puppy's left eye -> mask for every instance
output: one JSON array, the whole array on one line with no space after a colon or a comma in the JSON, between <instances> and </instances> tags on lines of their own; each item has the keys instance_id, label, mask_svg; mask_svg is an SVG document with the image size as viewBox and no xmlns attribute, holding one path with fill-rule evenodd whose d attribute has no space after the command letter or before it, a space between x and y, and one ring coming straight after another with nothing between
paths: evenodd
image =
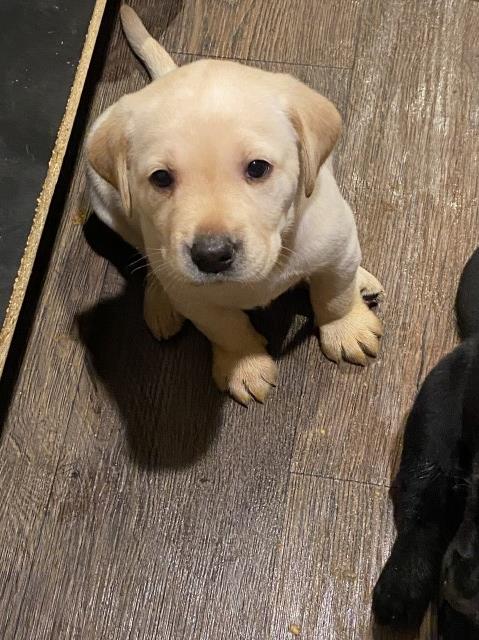
<instances>
[{"instance_id":1,"label":"puppy's left eye","mask_svg":"<svg viewBox=\"0 0 479 640\"><path fill-rule=\"evenodd\" d=\"M247 167L246 173L249 178L253 179L257 179L265 177L270 171L272 167L267 161L258 159L250 162Z\"/></svg>"}]
</instances>

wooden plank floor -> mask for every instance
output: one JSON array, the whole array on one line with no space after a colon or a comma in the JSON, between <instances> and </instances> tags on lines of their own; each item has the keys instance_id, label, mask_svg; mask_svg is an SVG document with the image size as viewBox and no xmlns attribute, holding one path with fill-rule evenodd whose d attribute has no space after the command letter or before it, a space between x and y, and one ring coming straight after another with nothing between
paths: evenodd
<instances>
[{"instance_id":1,"label":"wooden plank floor","mask_svg":"<svg viewBox=\"0 0 479 640\"><path fill-rule=\"evenodd\" d=\"M4 640L61 639L287 640L296 624L303 640L352 640L378 637L370 621L370 593L394 535L387 489L399 455L403 419L427 370L456 342L452 302L460 270L479 239L478 188L479 144L479 3L467 0L347 0L336 1L204 0L136 0L133 4L152 31L170 47L180 64L200 55L233 57L272 69L290 71L335 100L347 124L337 155L339 181L357 216L365 263L386 285L387 299L381 310L387 330L379 360L365 371L349 366L336 367L324 359L311 332L310 312L304 292L289 294L254 316L281 359L280 387L266 404L245 409L219 394L210 383L208 343L190 326L171 342L157 345L142 324L140 286L91 248L84 236L95 239L95 228L77 224L84 207L84 166L81 152L2 436L0 455L0 635ZM126 47L117 25L91 108L92 118L124 93L143 86L146 78ZM426 621L421 638L435 638L433 623Z\"/></svg>"}]
</instances>

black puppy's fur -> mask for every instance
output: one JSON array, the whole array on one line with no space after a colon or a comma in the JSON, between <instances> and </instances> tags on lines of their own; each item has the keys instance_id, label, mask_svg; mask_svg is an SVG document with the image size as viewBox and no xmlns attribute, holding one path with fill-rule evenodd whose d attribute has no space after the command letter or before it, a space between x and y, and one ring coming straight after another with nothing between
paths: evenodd
<instances>
[{"instance_id":1,"label":"black puppy's fur","mask_svg":"<svg viewBox=\"0 0 479 640\"><path fill-rule=\"evenodd\" d=\"M467 263L461 278L456 303L459 329L463 342L430 372L419 393L407 421L401 463L392 491L397 529L397 537L390 556L374 589L373 608L376 619L380 624L403 628L415 628L419 626L431 600L437 595L442 578L442 592L444 599L439 611L439 633L444 640L479 639L479 248Z\"/></svg>"}]
</instances>

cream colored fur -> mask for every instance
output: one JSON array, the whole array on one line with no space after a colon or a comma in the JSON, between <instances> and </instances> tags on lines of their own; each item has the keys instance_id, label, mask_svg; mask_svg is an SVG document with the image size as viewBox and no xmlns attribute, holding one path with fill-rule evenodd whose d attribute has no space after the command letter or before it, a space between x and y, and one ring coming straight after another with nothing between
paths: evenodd
<instances>
[{"instance_id":1,"label":"cream colored fur","mask_svg":"<svg viewBox=\"0 0 479 640\"><path fill-rule=\"evenodd\" d=\"M149 258L150 276L145 292L144 317L152 333L161 340L178 332L185 317L191 320L213 344L213 376L218 387L244 404L253 397L262 402L277 381L277 366L267 352L264 338L254 330L244 310L269 304L276 297L302 280L309 280L312 304L319 328L322 349L328 358L366 364L366 355L376 356L383 325L364 302L360 292L378 293L383 289L377 280L360 267L361 256L353 213L340 194L328 157L341 131L340 114L328 100L290 76L270 73L228 61L204 60L177 68L165 50L151 38L134 12L125 5L122 9L123 27L130 43L155 79L146 88L122 98L97 119L88 137L87 151L92 202L99 217ZM242 245L232 273L207 275L195 268L188 251L198 233L227 235ZM267 177L253 183L245 177L246 166L254 159L268 160L273 169ZM151 173L165 168L176 178L173 187L162 190L150 183Z\"/></svg>"}]
</instances>

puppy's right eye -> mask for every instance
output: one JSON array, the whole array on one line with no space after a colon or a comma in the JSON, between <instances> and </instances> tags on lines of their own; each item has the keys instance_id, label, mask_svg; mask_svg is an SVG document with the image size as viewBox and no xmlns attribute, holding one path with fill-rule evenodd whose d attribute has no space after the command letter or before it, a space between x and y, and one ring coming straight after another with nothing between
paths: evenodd
<instances>
[{"instance_id":1,"label":"puppy's right eye","mask_svg":"<svg viewBox=\"0 0 479 640\"><path fill-rule=\"evenodd\" d=\"M165 170L158 170L151 173L150 180L153 185L160 188L166 188L170 187L173 183L174 179L172 175L169 171Z\"/></svg>"}]
</instances>

